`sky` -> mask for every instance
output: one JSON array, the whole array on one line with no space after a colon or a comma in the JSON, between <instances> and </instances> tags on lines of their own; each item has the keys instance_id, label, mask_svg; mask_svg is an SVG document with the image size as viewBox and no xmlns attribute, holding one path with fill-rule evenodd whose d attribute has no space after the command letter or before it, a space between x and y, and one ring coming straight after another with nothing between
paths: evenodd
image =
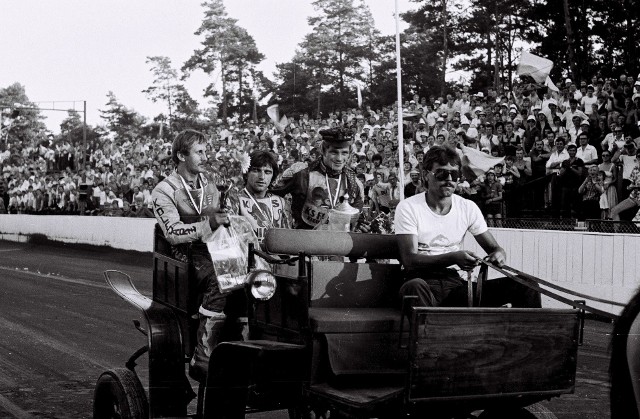
<instances>
[{"instance_id":1,"label":"sky","mask_svg":"<svg viewBox=\"0 0 640 419\"><path fill-rule=\"evenodd\" d=\"M99 111L107 102L106 94L112 90L120 102L150 118L165 110L161 104L154 104L141 91L152 84L152 75L146 62L147 56L168 56L176 68L181 67L199 45L199 38L194 35L204 16L200 0L58 0L52 1L32 0L8 1L2 2L2 23L0 27L0 87L4 88L16 82L23 85L30 100L45 108L83 110L83 101L87 101L87 123L93 125L102 124ZM232 17L254 37L258 48L267 58L257 67L271 79L277 63L287 62L293 57L297 45L311 29L306 19L315 13L310 0L224 0L228 15ZM395 34L394 0L367 0L377 28L385 35ZM210 81L202 74L196 74L185 83L193 98L200 99L202 90ZM43 111L48 129L59 133L59 124L67 112ZM400 13L416 8L409 0L397 0ZM407 27L401 22L400 31Z\"/></svg>"}]
</instances>

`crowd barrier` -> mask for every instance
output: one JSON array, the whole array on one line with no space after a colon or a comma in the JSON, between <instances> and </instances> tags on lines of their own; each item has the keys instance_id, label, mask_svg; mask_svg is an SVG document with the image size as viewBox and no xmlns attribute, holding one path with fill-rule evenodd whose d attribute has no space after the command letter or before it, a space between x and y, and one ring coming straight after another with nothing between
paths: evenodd
<instances>
[{"instance_id":1,"label":"crowd barrier","mask_svg":"<svg viewBox=\"0 0 640 419\"><path fill-rule=\"evenodd\" d=\"M45 237L51 240L69 243L85 244L99 246L108 246L113 248L146 252L153 252L153 235L155 219L114 217L65 216L57 215L38 215L0 214L0 239L5 240L26 242L32 237Z\"/></svg>"},{"instance_id":2,"label":"crowd barrier","mask_svg":"<svg viewBox=\"0 0 640 419\"><path fill-rule=\"evenodd\" d=\"M583 231L539 230L492 228L493 234L508 253L508 265L525 272L575 291L626 304L640 284L640 234L612 234ZM0 215L0 240L25 241L34 236L44 236L51 240L148 252L153 250L154 219L72 216ZM466 236L464 247L481 255L482 251L472 237ZM592 303L595 307L618 314L620 307L596 303ZM543 296L544 305L548 307L563 307L565 306Z\"/></svg>"},{"instance_id":3,"label":"crowd barrier","mask_svg":"<svg viewBox=\"0 0 640 419\"><path fill-rule=\"evenodd\" d=\"M492 233L507 252L507 264L517 269L545 280L554 282L568 289L604 299L626 304L640 285L640 234L616 234L582 231L536 230L492 228ZM622 308L617 306L587 301L587 304L618 315ZM481 255L485 254L472 237L466 236L464 242L464 247ZM543 307L567 308L564 304L543 296ZM571 299L577 299L569 295L558 293ZM494 277L501 276L498 272L493 272Z\"/></svg>"}]
</instances>

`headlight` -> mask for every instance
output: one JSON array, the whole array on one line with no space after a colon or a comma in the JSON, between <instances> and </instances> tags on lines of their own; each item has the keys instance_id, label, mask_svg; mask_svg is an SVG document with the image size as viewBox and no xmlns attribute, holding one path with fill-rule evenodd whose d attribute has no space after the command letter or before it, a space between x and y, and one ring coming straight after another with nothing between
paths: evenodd
<instances>
[{"instance_id":1,"label":"headlight","mask_svg":"<svg viewBox=\"0 0 640 419\"><path fill-rule=\"evenodd\" d=\"M249 282L252 296L258 300L269 300L275 294L276 288L276 279L270 271L264 270L257 270L250 273Z\"/></svg>"}]
</instances>

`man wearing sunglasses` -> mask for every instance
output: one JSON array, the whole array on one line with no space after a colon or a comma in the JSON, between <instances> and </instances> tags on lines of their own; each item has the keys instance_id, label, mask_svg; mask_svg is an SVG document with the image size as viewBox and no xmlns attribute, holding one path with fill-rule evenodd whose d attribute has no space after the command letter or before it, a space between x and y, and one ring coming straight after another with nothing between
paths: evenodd
<instances>
[{"instance_id":1,"label":"man wearing sunglasses","mask_svg":"<svg viewBox=\"0 0 640 419\"><path fill-rule=\"evenodd\" d=\"M467 282L461 278L459 271L471 271L479 264L478 256L461 248L465 233L470 232L488 255L488 260L498 265L505 264L506 254L489 231L481 211L475 203L454 194L460 176L461 160L455 150L448 147L434 146L425 155L422 173L426 191L405 199L398 204L394 222L401 262L404 267L406 281L399 290L402 296L418 296L420 306L467 306ZM481 303L486 306L498 306L508 303L515 307L541 307L539 294L507 278L486 281Z\"/></svg>"}]
</instances>

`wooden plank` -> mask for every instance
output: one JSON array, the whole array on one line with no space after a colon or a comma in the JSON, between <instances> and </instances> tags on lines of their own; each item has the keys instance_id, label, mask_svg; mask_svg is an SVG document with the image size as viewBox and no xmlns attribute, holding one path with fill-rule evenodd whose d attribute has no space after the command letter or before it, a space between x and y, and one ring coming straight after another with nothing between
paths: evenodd
<instances>
[{"instance_id":1,"label":"wooden plank","mask_svg":"<svg viewBox=\"0 0 640 419\"><path fill-rule=\"evenodd\" d=\"M596 243L597 247L594 257L595 264L594 275L595 283L603 285L612 285L613 264L613 236L609 235L601 235L597 237Z\"/></svg>"},{"instance_id":2,"label":"wooden plank","mask_svg":"<svg viewBox=\"0 0 640 419\"><path fill-rule=\"evenodd\" d=\"M522 232L520 236L520 240L522 241L522 265L522 271L527 272L534 272L536 252L535 246L535 242L532 240L525 240L526 232Z\"/></svg>"},{"instance_id":3,"label":"wooden plank","mask_svg":"<svg viewBox=\"0 0 640 419\"><path fill-rule=\"evenodd\" d=\"M596 250L597 246L596 239L597 235L582 235L582 274L580 277L580 283L585 284L596 284L595 274L597 253Z\"/></svg>"},{"instance_id":4,"label":"wooden plank","mask_svg":"<svg viewBox=\"0 0 640 419\"><path fill-rule=\"evenodd\" d=\"M569 240L567 234L557 233L557 240L555 240L553 244L554 248L554 257L563 257L559 255L566 255ZM555 270L552 275L549 279L558 282L567 282L567 269L568 271L567 263L560 263L560 260L555 260L554 266Z\"/></svg>"},{"instance_id":5,"label":"wooden plank","mask_svg":"<svg viewBox=\"0 0 640 419\"><path fill-rule=\"evenodd\" d=\"M410 369L409 400L414 401L430 399L511 393L525 394L547 391L567 392L573 390L575 375L577 346L578 316L575 310L517 309L438 309L428 308L419 310L416 326L413 332L410 354Z\"/></svg>"},{"instance_id":6,"label":"wooden plank","mask_svg":"<svg viewBox=\"0 0 640 419\"><path fill-rule=\"evenodd\" d=\"M624 236L624 249L623 272L622 277L623 281L622 285L626 288L632 288L638 285L638 260L640 248L637 243L639 242L631 236Z\"/></svg>"},{"instance_id":7,"label":"wooden plank","mask_svg":"<svg viewBox=\"0 0 640 419\"><path fill-rule=\"evenodd\" d=\"M624 247L625 243L624 236L613 236L612 258L612 284L614 288L618 288L623 286L624 278Z\"/></svg>"},{"instance_id":8,"label":"wooden plank","mask_svg":"<svg viewBox=\"0 0 640 419\"><path fill-rule=\"evenodd\" d=\"M570 266L568 263L567 269L570 269L568 277L570 284L580 284L583 273L583 261L582 250L581 248L582 244L581 235L576 235L571 237L570 245L567 248L567 260L571 261Z\"/></svg>"}]
</instances>

